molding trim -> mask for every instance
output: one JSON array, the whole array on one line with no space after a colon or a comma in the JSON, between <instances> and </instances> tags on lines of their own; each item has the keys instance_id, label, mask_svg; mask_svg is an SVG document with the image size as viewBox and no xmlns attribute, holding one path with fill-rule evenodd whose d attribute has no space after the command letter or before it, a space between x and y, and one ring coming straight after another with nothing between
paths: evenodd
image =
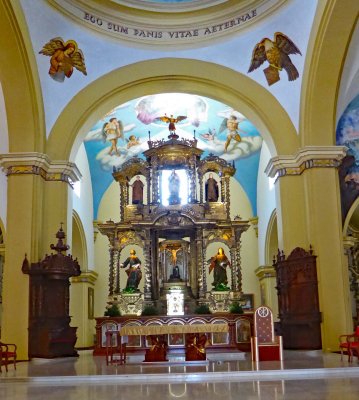
<instances>
[{"instance_id":1,"label":"molding trim","mask_svg":"<svg viewBox=\"0 0 359 400\"><path fill-rule=\"evenodd\" d=\"M75 163L60 160L52 161L50 159L46 154L34 152L30 152L28 153L14 153L0 154L0 165L7 176L12 175L23 175L27 174L40 176L47 181L60 181L68 183L73 188L73 183L79 181L82 176Z\"/></svg>"},{"instance_id":2,"label":"molding trim","mask_svg":"<svg viewBox=\"0 0 359 400\"><path fill-rule=\"evenodd\" d=\"M264 172L270 177L276 179L283 176L294 175L301 175L305 170L313 168L336 168L340 165L342 160L346 156L347 147L343 146L306 146L298 151L294 156L278 156L271 158Z\"/></svg>"},{"instance_id":3,"label":"molding trim","mask_svg":"<svg viewBox=\"0 0 359 400\"><path fill-rule=\"evenodd\" d=\"M258 267L255 271L255 273L259 280L260 281L261 281L266 278L271 278L276 277L276 272L274 267L272 266L266 265Z\"/></svg>"},{"instance_id":4,"label":"molding trim","mask_svg":"<svg viewBox=\"0 0 359 400\"><path fill-rule=\"evenodd\" d=\"M250 218L249 219L250 224L252 225L255 231L256 235L257 238L258 236L258 221L259 219L257 215L256 217Z\"/></svg>"},{"instance_id":5,"label":"molding trim","mask_svg":"<svg viewBox=\"0 0 359 400\"><path fill-rule=\"evenodd\" d=\"M181 5L177 4L149 2L143 0L119 1L94 0L90 2L85 0L46 0L55 9L88 29L96 31L116 39L128 41L132 44L162 46L174 45L179 46L201 46L209 40L220 39L226 36L234 34L273 14L278 8L286 6L286 0L199 0Z\"/></svg>"},{"instance_id":6,"label":"molding trim","mask_svg":"<svg viewBox=\"0 0 359 400\"><path fill-rule=\"evenodd\" d=\"M71 283L87 283L91 285L94 285L98 277L98 273L94 271L85 271L87 272L82 272L80 276L72 277L71 279Z\"/></svg>"}]
</instances>

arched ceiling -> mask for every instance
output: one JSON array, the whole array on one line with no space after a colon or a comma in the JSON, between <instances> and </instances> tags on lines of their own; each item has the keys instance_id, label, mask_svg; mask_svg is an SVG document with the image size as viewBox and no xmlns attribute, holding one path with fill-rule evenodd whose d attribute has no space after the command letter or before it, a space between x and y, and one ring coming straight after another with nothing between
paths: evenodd
<instances>
[{"instance_id":1,"label":"arched ceiling","mask_svg":"<svg viewBox=\"0 0 359 400\"><path fill-rule=\"evenodd\" d=\"M118 167L133 157L143 157L142 153L148 149L148 140L150 135L151 140L167 140L168 134L168 123L162 122L159 118L165 115L184 118L176 124L176 132L180 138L188 139L197 138L197 147L204 151L203 157L213 154L235 164L237 170L235 176L245 191L251 204L254 215L256 215L256 200L257 180L259 157L262 143L262 139L257 130L241 113L222 103L203 96L181 93L162 93L138 98L122 104L111 110L99 120L94 125L84 139L91 172L94 200L94 213L96 217L99 204L103 195L113 180L111 173L113 168ZM112 134L109 138L106 133L106 127L109 121L116 119L119 123L122 133L120 137L113 139ZM232 137L227 128L226 123L231 116L235 116L238 122L238 134Z\"/></svg>"},{"instance_id":2,"label":"arched ceiling","mask_svg":"<svg viewBox=\"0 0 359 400\"><path fill-rule=\"evenodd\" d=\"M146 39L154 44L174 43L176 38L176 44L184 43L183 37L170 37L168 32L192 32L196 29L199 33L186 36L197 41L211 40L215 37L227 36L243 29L276 12L276 10L284 4L287 0L184 0L172 1L114 0L48 0L59 11L80 23L85 24L90 28L114 37L120 37L124 40L136 40L136 35L131 34L134 29L158 33L153 41L153 35L147 38L144 36L139 39ZM209 34L203 36L204 28L217 27ZM121 28L116 31L115 26Z\"/></svg>"}]
</instances>

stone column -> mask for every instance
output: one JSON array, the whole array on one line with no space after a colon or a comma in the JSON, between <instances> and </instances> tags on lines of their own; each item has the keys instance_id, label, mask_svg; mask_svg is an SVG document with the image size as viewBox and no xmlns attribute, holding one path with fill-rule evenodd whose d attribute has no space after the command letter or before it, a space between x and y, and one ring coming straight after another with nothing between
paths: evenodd
<instances>
[{"instance_id":1,"label":"stone column","mask_svg":"<svg viewBox=\"0 0 359 400\"><path fill-rule=\"evenodd\" d=\"M338 336L344 332L352 332L351 308L349 302L349 275L343 252L342 228L339 186L337 168L345 154L345 148L340 146L308 146L298 151L294 156L278 156L270 160L266 170L269 176L276 177L276 187L279 247L284 250L285 254L290 254L293 249L298 246L308 250L311 244L317 257L317 264L319 303L323 318L322 329L322 344L325 351L338 351Z\"/></svg>"},{"instance_id":2,"label":"stone column","mask_svg":"<svg viewBox=\"0 0 359 400\"><path fill-rule=\"evenodd\" d=\"M258 267L255 271L257 277L258 277L261 289L261 293L263 298L261 300L260 305L264 305L270 307L273 312L273 316L276 321L278 320L278 297L276 287L276 274L275 270L273 266L265 266L267 265Z\"/></svg>"}]
</instances>

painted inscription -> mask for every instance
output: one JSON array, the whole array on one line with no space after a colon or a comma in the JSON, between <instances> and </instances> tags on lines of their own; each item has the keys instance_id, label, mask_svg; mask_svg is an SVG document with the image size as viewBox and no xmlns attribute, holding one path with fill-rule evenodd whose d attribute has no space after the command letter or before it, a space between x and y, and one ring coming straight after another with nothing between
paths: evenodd
<instances>
[{"instance_id":1,"label":"painted inscription","mask_svg":"<svg viewBox=\"0 0 359 400\"><path fill-rule=\"evenodd\" d=\"M85 12L83 14L83 19L88 23L98 28L125 36L130 37L154 40L184 40L199 37L208 37L230 29L246 23L256 17L257 17L257 9L254 9L248 12L221 23L201 28L175 31L161 30L148 30L137 27L133 27L125 26L111 22L92 14Z\"/></svg>"}]
</instances>

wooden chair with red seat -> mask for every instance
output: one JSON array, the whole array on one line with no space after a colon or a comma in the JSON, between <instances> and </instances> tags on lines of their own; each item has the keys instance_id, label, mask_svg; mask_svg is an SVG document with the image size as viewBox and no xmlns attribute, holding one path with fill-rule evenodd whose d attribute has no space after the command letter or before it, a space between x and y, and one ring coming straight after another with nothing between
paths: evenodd
<instances>
[{"instance_id":1,"label":"wooden chair with red seat","mask_svg":"<svg viewBox=\"0 0 359 400\"><path fill-rule=\"evenodd\" d=\"M14 369L16 370L17 347L15 344L10 343L6 343L0 342L0 373L2 370L2 365L5 365L6 372L8 372L8 364L12 362L14 365Z\"/></svg>"},{"instance_id":2,"label":"wooden chair with red seat","mask_svg":"<svg viewBox=\"0 0 359 400\"><path fill-rule=\"evenodd\" d=\"M359 326L357 326L353 334L344 334L339 336L339 346L341 353L341 359L343 359L343 352L346 351L348 355L348 361L351 362L354 354L355 355L359 358Z\"/></svg>"},{"instance_id":3,"label":"wooden chair with red seat","mask_svg":"<svg viewBox=\"0 0 359 400\"><path fill-rule=\"evenodd\" d=\"M254 317L254 335L251 339L251 343L252 361L283 361L283 355L282 336L275 336L272 310L268 307L264 306L260 306L255 310Z\"/></svg>"}]
</instances>

